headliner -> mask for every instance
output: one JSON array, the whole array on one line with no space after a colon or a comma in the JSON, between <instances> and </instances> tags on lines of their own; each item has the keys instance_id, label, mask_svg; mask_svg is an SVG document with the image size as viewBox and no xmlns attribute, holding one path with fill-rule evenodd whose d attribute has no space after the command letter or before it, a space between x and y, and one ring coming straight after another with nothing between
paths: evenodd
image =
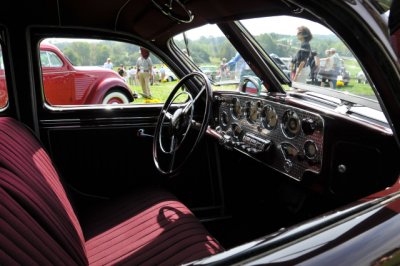
<instances>
[{"instance_id":1,"label":"headliner","mask_svg":"<svg viewBox=\"0 0 400 266\"><path fill-rule=\"evenodd\" d=\"M208 0L182 0L195 17L191 23L179 23L169 18L156 8L151 0L111 0L107 1L89 0L41 0L39 1L27 1L21 6L13 6L10 2L2 4L3 13L0 19L0 23L8 24L15 21L15 17L24 17L20 22L26 26L34 25L70 27L86 29L96 29L126 33L140 37L148 41L153 40L159 41L168 39L173 36L188 29L193 28L209 23L215 23L235 19L240 19L268 14L287 13L294 9L285 2L278 0L252 0L250 6L248 1Z\"/></svg>"}]
</instances>

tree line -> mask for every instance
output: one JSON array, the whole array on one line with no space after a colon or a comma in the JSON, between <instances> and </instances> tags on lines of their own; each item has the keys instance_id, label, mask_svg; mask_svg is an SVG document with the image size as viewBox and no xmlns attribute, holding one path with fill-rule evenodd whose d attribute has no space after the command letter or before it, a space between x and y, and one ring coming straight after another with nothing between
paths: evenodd
<instances>
[{"instance_id":1,"label":"tree line","mask_svg":"<svg viewBox=\"0 0 400 266\"><path fill-rule=\"evenodd\" d=\"M95 65L102 66L107 58L111 58L115 67L121 64L128 66L135 65L137 60L140 55L139 50L139 46L128 43L112 41L97 41L95 42L79 41L69 42L53 42L69 59L75 65ZM228 40L223 36L219 37L203 36L196 40L190 40L187 48L182 40L174 40L178 47L182 49L188 49L193 61L199 64L212 64L216 65L220 63L222 58L230 59L235 56L236 50ZM273 53L281 57L292 57L300 47L300 44L296 37L291 35L283 35L275 33L265 33L255 37L262 48L269 53ZM351 56L351 52L347 48L335 35L315 35L310 43L312 50L317 51L320 57L325 57L325 50L334 47L341 56ZM155 55L151 54L151 57L154 64L163 63Z\"/></svg>"},{"instance_id":2,"label":"tree line","mask_svg":"<svg viewBox=\"0 0 400 266\"><path fill-rule=\"evenodd\" d=\"M139 46L128 43L113 41L95 41L91 42L85 41L77 41L53 42L63 53L70 60L73 65L80 66L102 66L109 57L110 57L115 68L120 65L129 66L136 65L137 59L140 57ZM162 63L155 55L150 55L154 64Z\"/></svg>"},{"instance_id":3,"label":"tree line","mask_svg":"<svg viewBox=\"0 0 400 266\"><path fill-rule=\"evenodd\" d=\"M206 64L208 63L215 64L220 62L222 58L226 58L228 60L235 56L236 50L225 37L204 37L204 36L196 40L189 40L189 44L188 46L190 55L194 61L199 64ZM281 57L293 57L300 47L300 42L298 41L296 36L288 35L283 35L275 33L265 33L254 37L263 49L270 54L273 53ZM310 43L312 50L317 52L320 57L325 57L325 50L332 48L335 48L341 56L352 56L352 54L344 44L342 41L332 34L333 35L314 35ZM181 41L175 41L181 49L186 48L183 40Z\"/></svg>"}]
</instances>

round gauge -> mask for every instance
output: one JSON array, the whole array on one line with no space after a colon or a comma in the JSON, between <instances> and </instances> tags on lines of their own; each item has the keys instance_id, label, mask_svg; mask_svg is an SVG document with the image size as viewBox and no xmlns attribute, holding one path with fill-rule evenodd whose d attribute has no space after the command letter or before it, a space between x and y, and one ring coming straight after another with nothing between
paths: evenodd
<instances>
[{"instance_id":1,"label":"round gauge","mask_svg":"<svg viewBox=\"0 0 400 266\"><path fill-rule=\"evenodd\" d=\"M296 137L299 133L301 129L301 123L297 113L291 110L287 110L283 115L282 120L282 128L283 132L288 138L292 138Z\"/></svg>"},{"instance_id":2,"label":"round gauge","mask_svg":"<svg viewBox=\"0 0 400 266\"><path fill-rule=\"evenodd\" d=\"M247 120L251 123L255 123L257 121L258 115L258 109L259 103L257 102L247 102L246 105L246 112Z\"/></svg>"},{"instance_id":3,"label":"round gauge","mask_svg":"<svg viewBox=\"0 0 400 266\"><path fill-rule=\"evenodd\" d=\"M318 151L318 149L316 145L313 141L309 140L307 140L304 144L304 153L306 157L306 158L311 159L311 160L316 158Z\"/></svg>"},{"instance_id":4,"label":"round gauge","mask_svg":"<svg viewBox=\"0 0 400 266\"><path fill-rule=\"evenodd\" d=\"M278 118L277 114L275 110L272 106L268 105L264 107L261 114L262 118L262 125L266 128L270 130L275 128L277 124L278 120Z\"/></svg>"},{"instance_id":5,"label":"round gauge","mask_svg":"<svg viewBox=\"0 0 400 266\"><path fill-rule=\"evenodd\" d=\"M232 130L233 136L239 139L241 138L242 132L242 128L240 126L236 124L232 124Z\"/></svg>"},{"instance_id":6,"label":"round gauge","mask_svg":"<svg viewBox=\"0 0 400 266\"><path fill-rule=\"evenodd\" d=\"M242 115L242 111L243 113L240 101L238 98L233 98L232 103L232 110L233 114L236 118L240 118Z\"/></svg>"}]
</instances>

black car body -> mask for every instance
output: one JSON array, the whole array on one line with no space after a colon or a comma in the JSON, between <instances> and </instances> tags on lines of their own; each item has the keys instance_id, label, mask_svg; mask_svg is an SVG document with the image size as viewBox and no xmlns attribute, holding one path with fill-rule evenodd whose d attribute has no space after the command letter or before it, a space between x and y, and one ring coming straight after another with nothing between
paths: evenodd
<instances>
[{"instance_id":1,"label":"black car body","mask_svg":"<svg viewBox=\"0 0 400 266\"><path fill-rule=\"evenodd\" d=\"M270 56L275 62L282 70L288 77L289 79L290 77L291 72L288 67L281 59L278 55L274 54L270 54Z\"/></svg>"},{"instance_id":2,"label":"black car body","mask_svg":"<svg viewBox=\"0 0 400 266\"><path fill-rule=\"evenodd\" d=\"M43 0L2 3L0 18L0 41L8 101L0 110L0 264L75 264L80 265L101 264L272 265L397 265L400 259L400 85L400 29L398 1L352 0L309 0L235 1L191 0L113 1ZM154 64L165 65L175 73L179 81L170 87L171 82L151 86L152 98L121 105L50 105L45 101L39 47L44 39L60 46L79 61L90 60L97 65L110 56L115 64L135 65L141 46L149 49ZM312 46L321 50L332 46L331 37L356 67L368 77L369 84L349 84L345 91L290 80L287 71L268 54L290 55L300 47L296 34L298 23L314 24ZM219 62L223 58L230 58L239 52L244 63L235 77L241 83L212 85L206 75L198 71L200 65ZM278 32L256 32L269 26ZM132 90L141 92L140 84L130 84ZM326 35L317 32L322 25Z\"/></svg>"}]
</instances>

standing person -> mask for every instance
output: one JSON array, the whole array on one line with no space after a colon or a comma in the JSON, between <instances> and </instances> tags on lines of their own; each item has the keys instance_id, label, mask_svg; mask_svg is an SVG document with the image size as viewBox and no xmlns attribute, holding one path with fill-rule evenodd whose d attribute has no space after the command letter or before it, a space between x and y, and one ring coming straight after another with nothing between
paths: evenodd
<instances>
[{"instance_id":1,"label":"standing person","mask_svg":"<svg viewBox=\"0 0 400 266\"><path fill-rule=\"evenodd\" d=\"M310 70L310 74L311 82L313 85L317 85L318 83L317 75L319 70L320 64L320 59L318 55L317 51L312 51L311 54L309 61Z\"/></svg>"},{"instance_id":2,"label":"standing person","mask_svg":"<svg viewBox=\"0 0 400 266\"><path fill-rule=\"evenodd\" d=\"M103 66L104 68L111 69L112 71L113 67L113 63L111 62L111 58L107 58L107 59Z\"/></svg>"},{"instance_id":3,"label":"standing person","mask_svg":"<svg viewBox=\"0 0 400 266\"><path fill-rule=\"evenodd\" d=\"M150 52L145 48L141 47L140 52L141 56L138 58L136 66L137 66L137 76L143 92L143 96L146 98L151 98L150 85L150 79L152 76L152 67L153 69L152 61L150 57Z\"/></svg>"},{"instance_id":4,"label":"standing person","mask_svg":"<svg viewBox=\"0 0 400 266\"><path fill-rule=\"evenodd\" d=\"M330 58L330 50L328 49L326 50L325 51L325 56L327 57L321 58L320 59L320 66L319 75L321 78L321 82L320 86L323 87L325 87L325 83L328 82L330 87L333 88L333 85L331 79L331 72L332 66Z\"/></svg>"},{"instance_id":5,"label":"standing person","mask_svg":"<svg viewBox=\"0 0 400 266\"><path fill-rule=\"evenodd\" d=\"M320 60L325 63L323 63L323 67L321 67L320 73L321 77L323 77L321 81L321 86L324 87L325 83L325 81L328 81L330 88L335 89L336 87L338 72L337 68L338 68L339 63L339 59L337 55L336 56L333 54L331 49L325 50L326 58L322 58Z\"/></svg>"},{"instance_id":6,"label":"standing person","mask_svg":"<svg viewBox=\"0 0 400 266\"><path fill-rule=\"evenodd\" d=\"M336 53L336 49L334 48L330 48L330 59L332 66L332 75L331 79L332 83L332 88L334 89L336 88L337 80L337 76L339 75L340 69L340 58L338 54Z\"/></svg>"},{"instance_id":7,"label":"standing person","mask_svg":"<svg viewBox=\"0 0 400 266\"><path fill-rule=\"evenodd\" d=\"M244 78L244 76L250 76L254 75L254 73L250 68L249 66L238 52L237 52L235 56L229 61L225 64L225 67L227 67L228 71L232 65L235 65L235 79L239 79L241 83L242 82Z\"/></svg>"},{"instance_id":8,"label":"standing person","mask_svg":"<svg viewBox=\"0 0 400 266\"><path fill-rule=\"evenodd\" d=\"M126 82L126 79L127 73L123 64L122 63L118 69L118 73Z\"/></svg>"},{"instance_id":9,"label":"standing person","mask_svg":"<svg viewBox=\"0 0 400 266\"><path fill-rule=\"evenodd\" d=\"M128 77L129 85L136 85L136 71L134 67L130 67L128 71Z\"/></svg>"},{"instance_id":10,"label":"standing person","mask_svg":"<svg viewBox=\"0 0 400 266\"><path fill-rule=\"evenodd\" d=\"M161 82L163 82L165 78L166 72L164 64L163 63L160 69L160 73L161 77L160 76Z\"/></svg>"},{"instance_id":11,"label":"standing person","mask_svg":"<svg viewBox=\"0 0 400 266\"><path fill-rule=\"evenodd\" d=\"M223 58L221 63L220 66L220 70L219 68L220 74L220 79L223 80L227 79L228 78L229 70L226 64L227 59L225 58Z\"/></svg>"},{"instance_id":12,"label":"standing person","mask_svg":"<svg viewBox=\"0 0 400 266\"><path fill-rule=\"evenodd\" d=\"M157 68L157 66L153 66L153 84L155 85L159 85L160 81L160 72Z\"/></svg>"},{"instance_id":13,"label":"standing person","mask_svg":"<svg viewBox=\"0 0 400 266\"><path fill-rule=\"evenodd\" d=\"M310 68L306 65L311 52L311 47L309 43L313 37L309 29L305 26L301 26L297 28L297 38L301 43L301 47L297 52L292 62L294 66L294 72L293 81L306 83L307 77L308 79L310 72Z\"/></svg>"}]
</instances>

